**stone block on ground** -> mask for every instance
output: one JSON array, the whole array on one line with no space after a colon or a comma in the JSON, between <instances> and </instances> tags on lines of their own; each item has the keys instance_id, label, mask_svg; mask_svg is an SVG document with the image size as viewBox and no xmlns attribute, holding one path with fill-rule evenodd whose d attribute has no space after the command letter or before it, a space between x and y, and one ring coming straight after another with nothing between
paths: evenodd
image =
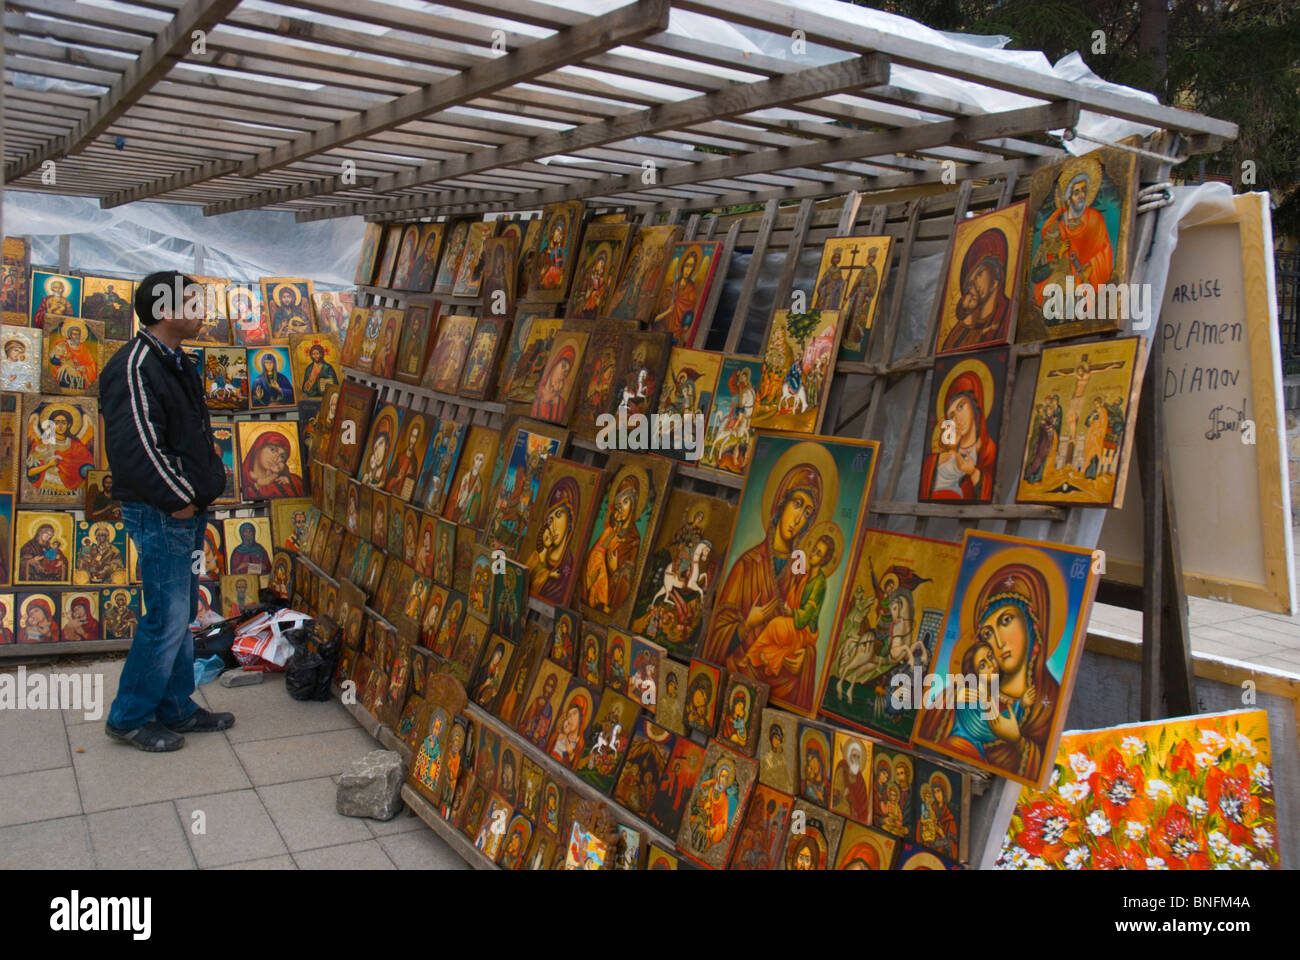
<instances>
[{"instance_id":1,"label":"stone block on ground","mask_svg":"<svg viewBox=\"0 0 1300 960\"><path fill-rule=\"evenodd\" d=\"M408 775L402 758L397 752L386 750L374 750L355 762L343 773L338 782L336 796L336 810L341 816L364 817L384 821L392 819L404 806L399 792Z\"/></svg>"},{"instance_id":2,"label":"stone block on ground","mask_svg":"<svg viewBox=\"0 0 1300 960\"><path fill-rule=\"evenodd\" d=\"M222 687L237 687L262 683L265 677L265 673L261 671L247 671L242 667L226 670L219 676L218 681Z\"/></svg>"}]
</instances>

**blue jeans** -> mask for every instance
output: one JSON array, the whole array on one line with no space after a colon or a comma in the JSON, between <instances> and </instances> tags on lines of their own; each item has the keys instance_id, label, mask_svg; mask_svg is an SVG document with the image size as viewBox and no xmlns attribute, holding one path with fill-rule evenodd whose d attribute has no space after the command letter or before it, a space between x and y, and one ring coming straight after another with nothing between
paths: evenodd
<instances>
[{"instance_id":1,"label":"blue jeans","mask_svg":"<svg viewBox=\"0 0 1300 960\"><path fill-rule=\"evenodd\" d=\"M199 708L191 698L195 690L193 637L188 626L197 614L198 576L195 572L195 550L201 559L207 515L203 511L188 519L177 519L149 505L138 502L122 502L122 520L138 551L142 579L145 613L139 623L121 674L117 695L106 720L113 728L132 729L154 719L167 724L181 723Z\"/></svg>"}]
</instances>

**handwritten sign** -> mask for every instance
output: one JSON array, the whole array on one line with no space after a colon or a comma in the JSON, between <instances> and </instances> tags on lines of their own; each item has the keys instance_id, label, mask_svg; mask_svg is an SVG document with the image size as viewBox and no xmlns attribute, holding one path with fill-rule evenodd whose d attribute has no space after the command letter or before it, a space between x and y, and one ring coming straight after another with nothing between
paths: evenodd
<instances>
[{"instance_id":1,"label":"handwritten sign","mask_svg":"<svg viewBox=\"0 0 1300 960\"><path fill-rule=\"evenodd\" d=\"M1160 350L1164 377L1159 384L1186 592L1288 614L1294 607L1289 490L1285 459L1271 241L1266 194L1234 196L1232 215L1180 230L1152 348ZM1099 545L1108 553L1108 577L1141 584L1143 500L1136 494L1105 523Z\"/></svg>"}]
</instances>

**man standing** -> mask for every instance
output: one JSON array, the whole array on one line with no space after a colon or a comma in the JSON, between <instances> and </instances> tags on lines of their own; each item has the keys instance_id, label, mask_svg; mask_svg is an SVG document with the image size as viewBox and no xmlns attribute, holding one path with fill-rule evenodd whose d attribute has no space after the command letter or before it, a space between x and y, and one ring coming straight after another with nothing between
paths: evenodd
<instances>
[{"instance_id":1,"label":"man standing","mask_svg":"<svg viewBox=\"0 0 1300 960\"><path fill-rule=\"evenodd\" d=\"M146 614L139 622L106 723L107 735L150 752L174 751L185 745L182 733L224 730L234 725L232 713L211 713L194 703L193 642L189 627L197 612L207 507L225 489L224 469L204 400L201 374L195 362L181 351L182 340L194 337L203 326L203 297L195 281L174 271L150 274L138 286L134 304L142 329L129 345L115 354L101 377L100 407L105 421L107 452L126 529L139 550Z\"/></svg>"}]
</instances>

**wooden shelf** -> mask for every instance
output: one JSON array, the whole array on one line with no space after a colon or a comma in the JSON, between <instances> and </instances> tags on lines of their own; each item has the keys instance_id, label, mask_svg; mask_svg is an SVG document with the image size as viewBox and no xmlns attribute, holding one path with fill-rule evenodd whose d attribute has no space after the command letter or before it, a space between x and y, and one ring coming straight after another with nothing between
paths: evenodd
<instances>
[{"instance_id":1,"label":"wooden shelf","mask_svg":"<svg viewBox=\"0 0 1300 960\"><path fill-rule=\"evenodd\" d=\"M676 461L676 474L680 477L687 477L737 489L743 488L744 477L712 468L692 466L690 461ZM595 452L608 453L613 451L599 447L595 442L575 434L570 436L570 442L574 447ZM651 454L659 454L654 450L636 450L627 452Z\"/></svg>"},{"instance_id":2,"label":"wooden shelf","mask_svg":"<svg viewBox=\"0 0 1300 960\"><path fill-rule=\"evenodd\" d=\"M19 659L28 658L37 659L108 652L123 652L130 649L131 640L99 640L97 641L54 641L46 643L13 643L0 646L0 659ZM64 592L77 588L65 587ZM29 589L40 590L36 586ZM43 592L55 593L47 590Z\"/></svg>"},{"instance_id":3,"label":"wooden shelf","mask_svg":"<svg viewBox=\"0 0 1300 960\"><path fill-rule=\"evenodd\" d=\"M457 297L426 292L409 291L365 285L356 285L357 292L388 299L394 299L405 303L428 304L439 302L443 307L464 308L482 308L482 297Z\"/></svg>"},{"instance_id":4,"label":"wooden shelf","mask_svg":"<svg viewBox=\"0 0 1300 960\"><path fill-rule=\"evenodd\" d=\"M353 368L344 366L343 369L346 375L359 382L372 386L381 386L442 402L471 408L489 413L505 414L506 404L502 402L479 400L443 393L426 388L382 377Z\"/></svg>"},{"instance_id":5,"label":"wooden shelf","mask_svg":"<svg viewBox=\"0 0 1300 960\"><path fill-rule=\"evenodd\" d=\"M871 501L869 505L869 514L948 518L962 520L1001 519L1028 519L1058 521L1066 519L1066 512L1061 508L1043 505L1019 504L972 504L968 503L954 504L918 503L895 501Z\"/></svg>"}]
</instances>

